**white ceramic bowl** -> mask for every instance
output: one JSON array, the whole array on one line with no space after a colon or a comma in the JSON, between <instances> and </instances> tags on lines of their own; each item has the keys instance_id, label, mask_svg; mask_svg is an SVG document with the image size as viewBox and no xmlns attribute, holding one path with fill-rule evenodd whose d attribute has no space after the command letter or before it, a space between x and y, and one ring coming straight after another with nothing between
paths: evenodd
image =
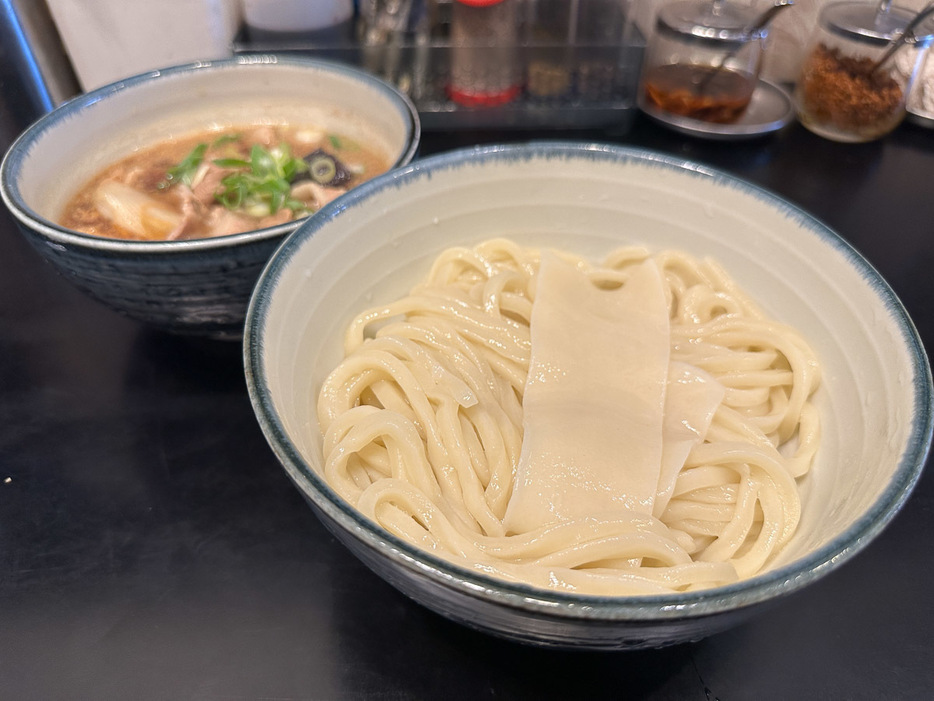
<instances>
[{"instance_id":1,"label":"white ceramic bowl","mask_svg":"<svg viewBox=\"0 0 934 701\"><path fill-rule=\"evenodd\" d=\"M691 640L719 631L839 567L871 541L899 510L919 477L932 439L931 375L925 352L906 312L884 279L843 240L797 207L759 188L703 166L645 151L598 145L548 143L455 152L426 159L366 184L297 230L272 259L255 289L245 326L244 348L249 390L262 430L287 472L328 528L377 573L419 602L457 621L506 637L537 644L589 648L638 648ZM638 597L584 597L504 583L455 567L385 533L341 501L321 479L322 451L314 401L323 378L340 361L342 330L353 315L379 301L401 297L443 248L471 243L502 234L528 246L553 246L595 258L625 243L711 255L773 316L798 328L815 348L825 372L815 400L822 416L823 439L816 463L803 484L803 514L797 533L764 574L732 585L685 594Z\"/></svg>"},{"instance_id":2,"label":"white ceramic bowl","mask_svg":"<svg viewBox=\"0 0 934 701\"><path fill-rule=\"evenodd\" d=\"M249 297L261 269L277 245L299 225L300 221L231 236L203 240L145 242L105 239L66 229L54 223L65 203L83 183L106 166L136 149L175 135L184 135L217 124L241 124L274 120L316 125L375 143L386 153L392 167L410 162L417 149L421 133L418 115L410 101L394 87L360 70L324 61L260 55L173 67L129 78L77 97L39 119L11 146L0 167L1 196L30 242L71 281L97 299L131 317L173 332L239 338Z\"/></svg>"}]
</instances>

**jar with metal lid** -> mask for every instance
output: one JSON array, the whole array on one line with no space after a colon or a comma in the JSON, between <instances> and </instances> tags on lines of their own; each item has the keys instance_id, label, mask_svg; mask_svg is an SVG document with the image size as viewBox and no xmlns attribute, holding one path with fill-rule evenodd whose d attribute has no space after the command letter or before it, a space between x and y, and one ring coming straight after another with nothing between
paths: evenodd
<instances>
[{"instance_id":1,"label":"jar with metal lid","mask_svg":"<svg viewBox=\"0 0 934 701\"><path fill-rule=\"evenodd\" d=\"M751 29L755 22L754 8L733 5L717 0L679 0L661 7L657 15L655 31L648 44L644 60L640 98L645 106L681 116L716 123L731 123L740 118L749 104L757 84L767 28Z\"/></svg>"},{"instance_id":2,"label":"jar with metal lid","mask_svg":"<svg viewBox=\"0 0 934 701\"><path fill-rule=\"evenodd\" d=\"M898 56L877 65L893 41L903 34L916 13L904 8L863 2L837 2L823 8L809 44L795 90L795 102L799 120L809 130L828 139L844 142L863 142L880 138L899 126L906 113L906 99L932 37L928 30L908 37Z\"/></svg>"}]
</instances>

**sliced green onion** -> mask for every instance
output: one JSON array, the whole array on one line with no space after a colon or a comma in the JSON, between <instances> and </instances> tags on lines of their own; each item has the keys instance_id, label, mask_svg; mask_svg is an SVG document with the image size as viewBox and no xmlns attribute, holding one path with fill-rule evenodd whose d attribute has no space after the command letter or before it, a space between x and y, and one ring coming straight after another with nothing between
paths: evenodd
<instances>
[{"instance_id":1,"label":"sliced green onion","mask_svg":"<svg viewBox=\"0 0 934 701\"><path fill-rule=\"evenodd\" d=\"M313 159L309 165L309 171L311 176L314 181L320 184L326 184L331 182L337 174L337 168L333 158L323 155Z\"/></svg>"},{"instance_id":2,"label":"sliced green onion","mask_svg":"<svg viewBox=\"0 0 934 701\"><path fill-rule=\"evenodd\" d=\"M237 133L228 133L218 136L212 143L212 147L217 147L229 143L238 141L241 137L241 134Z\"/></svg>"},{"instance_id":3,"label":"sliced green onion","mask_svg":"<svg viewBox=\"0 0 934 701\"><path fill-rule=\"evenodd\" d=\"M230 210L242 209L254 216L264 216L276 213L284 207L296 213L308 211L304 205L289 197L292 180L299 174L308 170L308 165L301 159L293 157L287 143L269 150L255 144L251 149L249 160L235 159L218 159L213 162L222 167L237 170L221 179L221 188L215 195L215 199Z\"/></svg>"},{"instance_id":4,"label":"sliced green onion","mask_svg":"<svg viewBox=\"0 0 934 701\"><path fill-rule=\"evenodd\" d=\"M208 147L208 143L200 143L178 164L168 169L164 180L159 184L159 188L163 189L178 183L181 183L191 187L193 177L201 164Z\"/></svg>"},{"instance_id":5,"label":"sliced green onion","mask_svg":"<svg viewBox=\"0 0 934 701\"><path fill-rule=\"evenodd\" d=\"M250 168L250 161L238 158L221 158L213 160L213 163L223 168L235 169L240 168Z\"/></svg>"}]
</instances>

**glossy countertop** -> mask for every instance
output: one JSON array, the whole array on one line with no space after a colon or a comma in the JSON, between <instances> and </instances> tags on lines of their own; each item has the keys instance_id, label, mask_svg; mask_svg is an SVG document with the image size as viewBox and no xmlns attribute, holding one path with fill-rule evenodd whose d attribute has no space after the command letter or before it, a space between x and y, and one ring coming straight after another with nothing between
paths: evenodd
<instances>
[{"instance_id":1,"label":"glossy countertop","mask_svg":"<svg viewBox=\"0 0 934 701\"><path fill-rule=\"evenodd\" d=\"M364 567L326 532L288 479L264 439L247 397L239 344L178 338L145 328L88 299L38 257L3 208L0 212L0 699L671 699L703 701L745 699L934 699L934 547L934 474L927 470L901 513L865 551L830 575L737 628L701 641L655 651L582 653L538 649L503 641L452 623L407 599ZM820 139L796 124L767 137L743 141L709 141L673 132L640 116L627 128L582 132L427 133L421 155L473 144L547 138L625 143L713 166L770 189L823 220L859 250L887 279L906 306L928 348L934 345L934 131L907 122L881 142L849 146ZM0 106L0 150L32 119L15 91L5 91Z\"/></svg>"}]
</instances>

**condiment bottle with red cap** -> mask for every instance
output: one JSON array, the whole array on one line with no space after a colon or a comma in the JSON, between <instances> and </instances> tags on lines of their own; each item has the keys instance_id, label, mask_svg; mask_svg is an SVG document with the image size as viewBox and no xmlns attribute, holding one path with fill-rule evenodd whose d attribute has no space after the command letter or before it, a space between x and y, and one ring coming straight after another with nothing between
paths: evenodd
<instances>
[{"instance_id":1,"label":"condiment bottle with red cap","mask_svg":"<svg viewBox=\"0 0 934 701\"><path fill-rule=\"evenodd\" d=\"M451 63L448 93L453 101L466 106L477 107L502 105L515 99L521 91L521 68L518 55L518 13L516 0L454 0L451 9Z\"/></svg>"}]
</instances>

